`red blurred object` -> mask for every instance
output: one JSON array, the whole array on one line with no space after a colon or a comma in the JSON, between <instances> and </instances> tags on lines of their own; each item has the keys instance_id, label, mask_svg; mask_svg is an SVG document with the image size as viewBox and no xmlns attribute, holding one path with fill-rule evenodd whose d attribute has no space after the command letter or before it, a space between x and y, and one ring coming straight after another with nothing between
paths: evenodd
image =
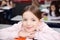
<instances>
[{"instance_id":1,"label":"red blurred object","mask_svg":"<svg viewBox=\"0 0 60 40\"><path fill-rule=\"evenodd\" d=\"M40 3L43 4L45 3L45 0L40 0Z\"/></svg>"},{"instance_id":2,"label":"red blurred object","mask_svg":"<svg viewBox=\"0 0 60 40\"><path fill-rule=\"evenodd\" d=\"M12 0L15 2L31 2L31 0Z\"/></svg>"},{"instance_id":3,"label":"red blurred object","mask_svg":"<svg viewBox=\"0 0 60 40\"><path fill-rule=\"evenodd\" d=\"M0 1L0 6L2 2L3 1Z\"/></svg>"},{"instance_id":4,"label":"red blurred object","mask_svg":"<svg viewBox=\"0 0 60 40\"><path fill-rule=\"evenodd\" d=\"M13 39L15 40L26 40L26 38L24 37L20 37L18 38Z\"/></svg>"},{"instance_id":5,"label":"red blurred object","mask_svg":"<svg viewBox=\"0 0 60 40\"><path fill-rule=\"evenodd\" d=\"M21 3L25 2L28 3L33 1L31 0L13 0L13 2L19 2L17 3L21 2ZM40 0L38 1L42 4L44 4L45 0Z\"/></svg>"}]
</instances>

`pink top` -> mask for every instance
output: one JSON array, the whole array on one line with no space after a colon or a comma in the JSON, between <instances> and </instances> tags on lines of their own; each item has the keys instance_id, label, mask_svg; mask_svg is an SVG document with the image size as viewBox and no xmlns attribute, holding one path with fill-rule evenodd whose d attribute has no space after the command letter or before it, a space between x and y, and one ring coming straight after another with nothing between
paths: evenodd
<instances>
[{"instance_id":1,"label":"pink top","mask_svg":"<svg viewBox=\"0 0 60 40\"><path fill-rule=\"evenodd\" d=\"M43 24L38 27L42 30L41 31L37 31L35 37L36 39L41 40L60 40L60 33L59 33L48 26L46 23L42 22L42 23ZM0 39L7 40L12 40L17 37L18 37L18 33L21 29L22 26L22 22L18 22L20 23L15 24L11 27L6 28L2 29L0 29ZM27 40L27 39L26 38L26 40Z\"/></svg>"}]
</instances>

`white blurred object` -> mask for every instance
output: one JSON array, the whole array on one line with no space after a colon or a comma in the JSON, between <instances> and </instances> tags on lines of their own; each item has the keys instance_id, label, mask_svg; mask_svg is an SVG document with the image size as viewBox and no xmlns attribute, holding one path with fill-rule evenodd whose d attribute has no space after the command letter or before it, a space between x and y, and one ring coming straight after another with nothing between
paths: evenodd
<instances>
[{"instance_id":1,"label":"white blurred object","mask_svg":"<svg viewBox=\"0 0 60 40\"><path fill-rule=\"evenodd\" d=\"M18 15L14 17L10 20L17 21L22 21L22 16L20 15Z\"/></svg>"},{"instance_id":2,"label":"white blurred object","mask_svg":"<svg viewBox=\"0 0 60 40\"><path fill-rule=\"evenodd\" d=\"M6 6L2 8L2 9L8 10L12 8L8 6Z\"/></svg>"},{"instance_id":3,"label":"white blurred object","mask_svg":"<svg viewBox=\"0 0 60 40\"><path fill-rule=\"evenodd\" d=\"M3 12L5 10L0 10L0 12Z\"/></svg>"},{"instance_id":4,"label":"white blurred object","mask_svg":"<svg viewBox=\"0 0 60 40\"><path fill-rule=\"evenodd\" d=\"M49 13L49 10L45 8L46 9L42 9L41 11L47 13Z\"/></svg>"}]
</instances>

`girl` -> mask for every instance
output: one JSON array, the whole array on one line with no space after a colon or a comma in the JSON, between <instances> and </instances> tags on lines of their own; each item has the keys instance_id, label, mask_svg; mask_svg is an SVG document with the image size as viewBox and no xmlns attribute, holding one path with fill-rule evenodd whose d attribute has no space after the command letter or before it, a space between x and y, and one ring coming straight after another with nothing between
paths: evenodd
<instances>
[{"instance_id":1,"label":"girl","mask_svg":"<svg viewBox=\"0 0 60 40\"><path fill-rule=\"evenodd\" d=\"M27 6L24 10L22 16L22 21L18 23L13 25L12 27L6 28L0 30L0 39L7 40L60 40L60 34L52 29L45 23L41 21L42 16L41 16L43 12L42 12L37 8L34 6Z\"/></svg>"}]
</instances>

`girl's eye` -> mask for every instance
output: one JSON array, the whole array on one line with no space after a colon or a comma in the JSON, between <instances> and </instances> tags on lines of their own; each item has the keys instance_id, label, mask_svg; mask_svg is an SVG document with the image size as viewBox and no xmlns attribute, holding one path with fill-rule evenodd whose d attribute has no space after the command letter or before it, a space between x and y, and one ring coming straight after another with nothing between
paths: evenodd
<instances>
[{"instance_id":1,"label":"girl's eye","mask_svg":"<svg viewBox=\"0 0 60 40\"><path fill-rule=\"evenodd\" d=\"M27 19L23 19L23 21L27 21Z\"/></svg>"},{"instance_id":2,"label":"girl's eye","mask_svg":"<svg viewBox=\"0 0 60 40\"><path fill-rule=\"evenodd\" d=\"M31 21L36 21L34 19Z\"/></svg>"}]
</instances>

